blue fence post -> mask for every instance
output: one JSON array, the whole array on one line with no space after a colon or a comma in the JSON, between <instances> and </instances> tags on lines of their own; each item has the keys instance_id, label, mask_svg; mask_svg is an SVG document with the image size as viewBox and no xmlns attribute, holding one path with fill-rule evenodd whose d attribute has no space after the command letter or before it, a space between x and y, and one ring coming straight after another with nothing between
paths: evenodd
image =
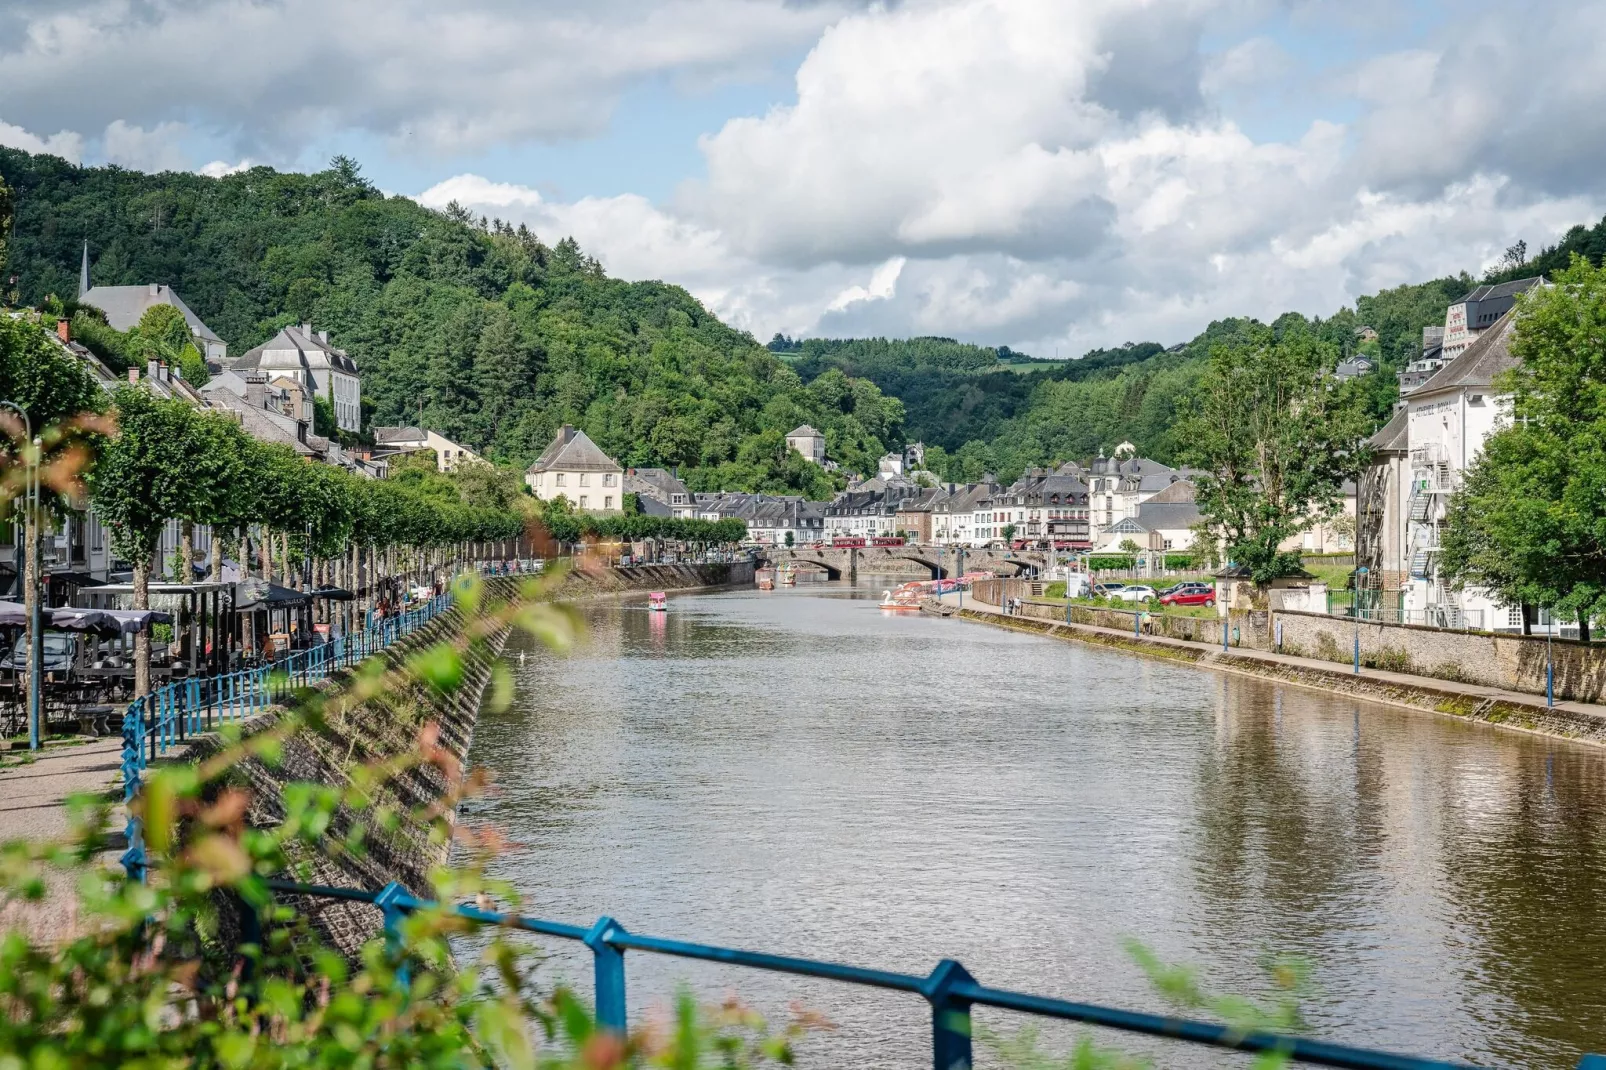
<instances>
[{"instance_id":1,"label":"blue fence post","mask_svg":"<svg viewBox=\"0 0 1606 1070\"><path fill-rule=\"evenodd\" d=\"M1229 618L1223 615L1222 622L1222 648L1223 652L1227 652L1229 648L1228 646L1229 636Z\"/></svg>"},{"instance_id":2,"label":"blue fence post","mask_svg":"<svg viewBox=\"0 0 1606 1070\"><path fill-rule=\"evenodd\" d=\"M946 959L941 961L922 985L922 994L931 1005L933 1029L933 1070L970 1070L972 1063L972 1047L970 1002L954 996L952 990L957 984L974 982L973 977L956 960Z\"/></svg>"},{"instance_id":3,"label":"blue fence post","mask_svg":"<svg viewBox=\"0 0 1606 1070\"><path fill-rule=\"evenodd\" d=\"M1134 637L1136 638L1140 637L1140 631L1141 611L1134 611Z\"/></svg>"},{"instance_id":4,"label":"blue fence post","mask_svg":"<svg viewBox=\"0 0 1606 1070\"><path fill-rule=\"evenodd\" d=\"M145 717L145 700L143 697L131 703L125 712L123 724L122 772L124 780L124 793L125 805L135 799L141 783L140 771L144 768L142 731ZM127 846L120 859L130 880L144 882L146 863L139 820L130 814L125 827Z\"/></svg>"},{"instance_id":5,"label":"blue fence post","mask_svg":"<svg viewBox=\"0 0 1606 1070\"><path fill-rule=\"evenodd\" d=\"M585 944L593 951L595 975L595 1006L598 1023L605 1028L622 1034L627 1030L626 993L623 950L607 942L610 937L626 932L612 917L602 916L584 938Z\"/></svg>"},{"instance_id":6,"label":"blue fence post","mask_svg":"<svg viewBox=\"0 0 1606 1070\"><path fill-rule=\"evenodd\" d=\"M391 882L383 887L376 895L372 903L382 911L387 950L396 961L398 976L404 986L409 983L409 971L405 962L401 961L402 945L400 926L413 902L412 898L398 882Z\"/></svg>"}]
</instances>

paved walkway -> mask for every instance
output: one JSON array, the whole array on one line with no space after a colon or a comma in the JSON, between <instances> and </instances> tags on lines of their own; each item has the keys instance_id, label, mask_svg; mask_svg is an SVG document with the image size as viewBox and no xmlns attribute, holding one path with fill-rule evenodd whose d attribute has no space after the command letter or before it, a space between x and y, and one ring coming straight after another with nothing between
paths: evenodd
<instances>
[{"instance_id":1,"label":"paved walkway","mask_svg":"<svg viewBox=\"0 0 1606 1070\"><path fill-rule=\"evenodd\" d=\"M101 794L112 788L119 778L122 744L120 736L78 745L47 747L33 763L8 765L0 771L0 839L52 839L66 836L69 828L65 803L69 796L82 793Z\"/></svg>"},{"instance_id":2,"label":"paved walkway","mask_svg":"<svg viewBox=\"0 0 1606 1070\"><path fill-rule=\"evenodd\" d=\"M70 832L66 802L71 794L104 794L119 780L122 744L120 736L82 744L47 748L30 764L9 764L0 770L0 840L27 839L37 841L64 839ZM45 896L37 902L13 901L0 904L0 933L15 929L38 942L48 944L65 942L80 931L75 872L50 870L44 871ZM120 846L100 855L100 864L116 872ZM121 806L114 815L114 827L121 828Z\"/></svg>"},{"instance_id":3,"label":"paved walkway","mask_svg":"<svg viewBox=\"0 0 1606 1070\"><path fill-rule=\"evenodd\" d=\"M1143 635L1140 641L1146 645L1186 649L1201 654L1200 664L1230 670L1232 661L1244 659L1319 674L1347 677L1353 676L1352 668L1340 663L1238 647L1224 653L1219 644L1207 644L1161 636ZM1544 709L1545 696L1473 684L1367 668L1363 666L1359 674L1361 680L1381 685L1469 698L1479 702L1497 702ZM1606 733L1606 705L1572 701L1558 701L1554 708L1558 713L1600 721L1602 731ZM1022 619L1042 623L1057 623L1034 617L1013 618L1002 613L999 608L976 600L968 594L964 600L964 608L1008 620ZM1131 641L1135 638L1131 631L1076 623L1071 628ZM957 595L942 596L943 603L958 604Z\"/></svg>"}]
</instances>

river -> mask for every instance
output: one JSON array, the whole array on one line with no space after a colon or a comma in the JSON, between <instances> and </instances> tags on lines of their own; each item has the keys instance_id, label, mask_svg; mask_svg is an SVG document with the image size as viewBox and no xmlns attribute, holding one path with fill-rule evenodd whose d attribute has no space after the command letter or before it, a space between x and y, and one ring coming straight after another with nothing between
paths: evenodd
<instances>
[{"instance_id":1,"label":"river","mask_svg":"<svg viewBox=\"0 0 1606 1070\"><path fill-rule=\"evenodd\" d=\"M1133 937L1229 994L1265 992L1267 955L1293 953L1311 966L1307 1031L1328 1039L1492 1065L1573 1066L1582 1050L1606 1051L1606 848L1606 751L950 620L884 614L871 604L884 582L673 595L666 615L631 599L587 604L590 641L564 658L517 638L507 652L518 684L510 709L482 715L471 758L493 772L498 791L465 807L468 818L498 823L516 843L492 865L541 917L588 924L604 912L642 933L924 973L943 957L959 958L984 984L1158 1011L1165 1008L1122 943ZM801 1065L929 1066L929 1016L917 998L633 953L627 959L633 1021L685 982L710 1000L731 991L780 1020L793 999L826 1015L838 1028L803 1041ZM1201 1065L1200 1052L1100 1034L1097 1038L1176 1066ZM543 975L589 984L588 956L557 943ZM978 1027L1008 1036L1020 1020L978 1011ZM1047 1030L1048 1046L1063 1046L1075 1031Z\"/></svg>"}]
</instances>

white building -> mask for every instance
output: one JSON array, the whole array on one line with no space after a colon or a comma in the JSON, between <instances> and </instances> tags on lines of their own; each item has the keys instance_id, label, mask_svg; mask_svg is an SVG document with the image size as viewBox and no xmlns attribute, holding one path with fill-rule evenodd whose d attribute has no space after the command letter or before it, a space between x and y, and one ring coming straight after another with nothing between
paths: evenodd
<instances>
[{"instance_id":1,"label":"white building","mask_svg":"<svg viewBox=\"0 0 1606 1070\"><path fill-rule=\"evenodd\" d=\"M1543 282L1542 278L1536 277L1476 287L1457 302L1448 306L1442 340L1442 360L1449 361L1462 354L1485 331L1492 328L1514 306L1517 295L1527 292Z\"/></svg>"},{"instance_id":2,"label":"white building","mask_svg":"<svg viewBox=\"0 0 1606 1070\"><path fill-rule=\"evenodd\" d=\"M286 327L268 341L249 351L228 368L243 375L259 371L271 380L282 375L301 379L310 395L324 398L333 408L336 424L342 431L357 432L361 426L361 401L360 380L355 363L345 352L330 345L328 331L314 331L309 323L296 327Z\"/></svg>"},{"instance_id":3,"label":"white building","mask_svg":"<svg viewBox=\"0 0 1606 1070\"><path fill-rule=\"evenodd\" d=\"M1406 498L1399 512L1406 520L1405 552L1409 561L1402 606L1408 622L1496 630L1520 629L1522 623L1520 607L1505 607L1480 589L1452 590L1439 575L1440 535L1450 495L1460 487L1465 470L1476 460L1487 437L1510 420L1511 398L1493 393L1493 380L1519 363L1508 351L1516 324L1509 311L1407 397L1406 434L1409 480L1399 488Z\"/></svg>"},{"instance_id":4,"label":"white building","mask_svg":"<svg viewBox=\"0 0 1606 1070\"><path fill-rule=\"evenodd\" d=\"M561 496L567 498L579 511L608 512L621 510L623 500L623 469L595 445L585 433L565 424L548 447L526 471L525 480L537 497L543 500L553 500Z\"/></svg>"},{"instance_id":5,"label":"white building","mask_svg":"<svg viewBox=\"0 0 1606 1070\"><path fill-rule=\"evenodd\" d=\"M485 463L477 453L433 431L410 426L377 426L373 428L376 456L388 456L407 453L430 451L434 454L438 471L447 473L467 464Z\"/></svg>"},{"instance_id":6,"label":"white building","mask_svg":"<svg viewBox=\"0 0 1606 1070\"><path fill-rule=\"evenodd\" d=\"M805 423L787 434L786 439L787 447L794 450L806 459L823 466L825 462L825 440L823 434Z\"/></svg>"}]
</instances>

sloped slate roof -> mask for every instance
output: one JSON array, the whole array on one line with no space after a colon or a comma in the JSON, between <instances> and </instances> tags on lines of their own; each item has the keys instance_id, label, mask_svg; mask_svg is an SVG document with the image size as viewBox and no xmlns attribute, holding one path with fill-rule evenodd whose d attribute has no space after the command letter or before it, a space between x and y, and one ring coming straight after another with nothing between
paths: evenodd
<instances>
[{"instance_id":1,"label":"sloped slate roof","mask_svg":"<svg viewBox=\"0 0 1606 1070\"><path fill-rule=\"evenodd\" d=\"M1368 439L1368 444L1374 451L1405 452L1408 448L1409 408L1400 408L1383 427Z\"/></svg>"},{"instance_id":2,"label":"sloped slate roof","mask_svg":"<svg viewBox=\"0 0 1606 1070\"><path fill-rule=\"evenodd\" d=\"M168 285L158 284L154 288L150 285L116 286L97 286L90 289L79 298L79 303L93 306L102 310L113 328L124 331L136 326L146 310L157 304L170 304L179 310L193 333L205 341L222 341L183 301Z\"/></svg>"},{"instance_id":3,"label":"sloped slate roof","mask_svg":"<svg viewBox=\"0 0 1606 1070\"><path fill-rule=\"evenodd\" d=\"M1170 529L1187 529L1198 523L1202 515L1193 501L1155 504L1151 501L1140 506L1138 513L1138 520L1147 530Z\"/></svg>"},{"instance_id":4,"label":"sloped slate roof","mask_svg":"<svg viewBox=\"0 0 1606 1070\"><path fill-rule=\"evenodd\" d=\"M1513 313L1509 311L1481 334L1464 352L1447 362L1411 394L1413 400L1441 390L1491 386L1495 377L1517 366L1519 361L1510 354L1509 347L1515 328Z\"/></svg>"},{"instance_id":5,"label":"sloped slate roof","mask_svg":"<svg viewBox=\"0 0 1606 1070\"><path fill-rule=\"evenodd\" d=\"M621 472L622 468L595 445L584 432L575 429L569 425L564 425L547 448L527 470L531 475L551 470L580 471Z\"/></svg>"},{"instance_id":6,"label":"sloped slate roof","mask_svg":"<svg viewBox=\"0 0 1606 1070\"><path fill-rule=\"evenodd\" d=\"M355 363L345 352L319 339L317 334L292 326L281 329L272 339L248 351L232 363L234 367L250 370L260 367L265 352L283 353L292 352L296 354L294 361L303 367L312 368L309 354L320 357L322 362L333 368L351 375L358 375ZM276 356L273 367L281 367L285 358Z\"/></svg>"},{"instance_id":7,"label":"sloped slate roof","mask_svg":"<svg viewBox=\"0 0 1606 1070\"><path fill-rule=\"evenodd\" d=\"M1139 506L1141 510L1150 506L1186 503L1191 503L1195 501L1197 488L1191 480L1180 479L1172 483Z\"/></svg>"},{"instance_id":8,"label":"sloped slate roof","mask_svg":"<svg viewBox=\"0 0 1606 1070\"><path fill-rule=\"evenodd\" d=\"M1540 275L1493 285L1481 285L1476 287L1462 298L1461 302L1490 300L1506 297L1525 292L1540 284L1543 280Z\"/></svg>"},{"instance_id":9,"label":"sloped slate roof","mask_svg":"<svg viewBox=\"0 0 1606 1070\"><path fill-rule=\"evenodd\" d=\"M426 441L427 437L424 431L416 427L408 426L374 426L373 431L376 444L383 445L399 442Z\"/></svg>"}]
</instances>

